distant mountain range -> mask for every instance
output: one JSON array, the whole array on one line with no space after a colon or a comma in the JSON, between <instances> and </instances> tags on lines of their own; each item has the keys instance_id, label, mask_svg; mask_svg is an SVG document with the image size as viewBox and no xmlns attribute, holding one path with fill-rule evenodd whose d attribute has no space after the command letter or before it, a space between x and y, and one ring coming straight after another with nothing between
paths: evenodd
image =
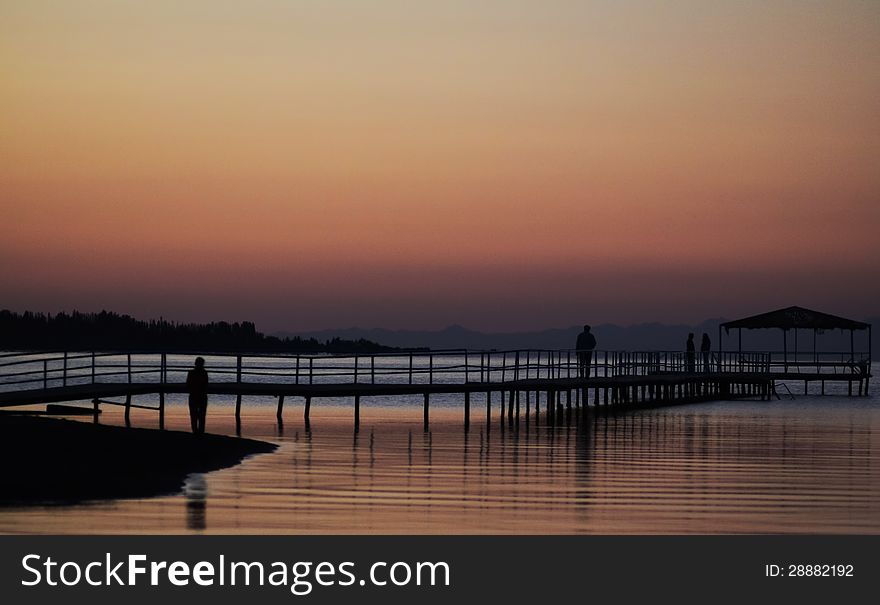
<instances>
[{"instance_id":1,"label":"distant mountain range","mask_svg":"<svg viewBox=\"0 0 880 605\"><path fill-rule=\"evenodd\" d=\"M433 331L350 328L315 331L299 333L282 332L274 334L280 338L293 337L323 341L335 338L350 340L366 339L387 346L406 348L427 347L434 349L454 349L458 348L481 349L562 349L573 348L578 333L582 330L582 325L536 331L510 332L480 332L458 325L452 325L443 329ZM688 332L694 332L698 348L702 333L707 331L713 343L713 349L718 347L718 326L727 319L717 318L704 321L696 325L649 323L621 326L610 324L595 325L591 328L598 341L597 348L612 350L684 350ZM782 336L778 330L743 330L743 348L753 350L782 350ZM847 351L850 345L849 334L836 331L818 335L819 349ZM803 351L812 350L812 334L800 330L798 347ZM880 318L868 318L868 322L879 326L873 333L874 349L880 355ZM734 350L739 343L736 331L724 335L725 350ZM856 333L856 350L864 350L867 346L867 335ZM793 334L789 334L789 348L793 349Z\"/></svg>"}]
</instances>

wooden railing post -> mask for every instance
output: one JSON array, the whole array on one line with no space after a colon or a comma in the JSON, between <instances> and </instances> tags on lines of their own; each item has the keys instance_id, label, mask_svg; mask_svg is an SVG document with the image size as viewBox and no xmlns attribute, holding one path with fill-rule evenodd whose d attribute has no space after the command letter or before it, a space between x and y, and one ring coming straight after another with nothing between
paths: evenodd
<instances>
[{"instance_id":1,"label":"wooden railing post","mask_svg":"<svg viewBox=\"0 0 880 605\"><path fill-rule=\"evenodd\" d=\"M132 374L131 359L131 355L129 352L127 355L127 375L128 383L131 384L132 382Z\"/></svg>"},{"instance_id":2,"label":"wooden railing post","mask_svg":"<svg viewBox=\"0 0 880 605\"><path fill-rule=\"evenodd\" d=\"M375 384L375 355L371 355L371 384Z\"/></svg>"},{"instance_id":3,"label":"wooden railing post","mask_svg":"<svg viewBox=\"0 0 880 605\"><path fill-rule=\"evenodd\" d=\"M296 357L296 369L295 384L299 385L300 373L300 354L298 353Z\"/></svg>"},{"instance_id":4,"label":"wooden railing post","mask_svg":"<svg viewBox=\"0 0 880 605\"><path fill-rule=\"evenodd\" d=\"M466 385L469 381L469 355L467 349L464 354L465 358L465 383Z\"/></svg>"},{"instance_id":5,"label":"wooden railing post","mask_svg":"<svg viewBox=\"0 0 880 605\"><path fill-rule=\"evenodd\" d=\"M48 360L44 358L43 363L43 388L45 389L47 388L48 376Z\"/></svg>"},{"instance_id":6,"label":"wooden railing post","mask_svg":"<svg viewBox=\"0 0 880 605\"><path fill-rule=\"evenodd\" d=\"M66 386L67 382L67 376L68 356L68 352L65 350L63 360L63 371L62 386Z\"/></svg>"},{"instance_id":7,"label":"wooden railing post","mask_svg":"<svg viewBox=\"0 0 880 605\"><path fill-rule=\"evenodd\" d=\"M518 380L519 378L519 362L520 352L516 350L515 359L514 376L514 380Z\"/></svg>"},{"instance_id":8,"label":"wooden railing post","mask_svg":"<svg viewBox=\"0 0 880 605\"><path fill-rule=\"evenodd\" d=\"M433 384L433 353L429 353L429 384Z\"/></svg>"},{"instance_id":9,"label":"wooden railing post","mask_svg":"<svg viewBox=\"0 0 880 605\"><path fill-rule=\"evenodd\" d=\"M238 354L236 361L236 382L241 385L242 379L242 355Z\"/></svg>"},{"instance_id":10,"label":"wooden railing post","mask_svg":"<svg viewBox=\"0 0 880 605\"><path fill-rule=\"evenodd\" d=\"M310 356L309 361L309 385L313 384L313 366L314 358Z\"/></svg>"},{"instance_id":11,"label":"wooden railing post","mask_svg":"<svg viewBox=\"0 0 880 605\"><path fill-rule=\"evenodd\" d=\"M358 382L358 374L359 362L359 358L358 354L353 356L354 364L354 379L353 381L356 385Z\"/></svg>"},{"instance_id":12,"label":"wooden railing post","mask_svg":"<svg viewBox=\"0 0 880 605\"><path fill-rule=\"evenodd\" d=\"M96 366L96 358L94 350L91 354L91 381L93 385L95 383L96 371L95 364Z\"/></svg>"}]
</instances>

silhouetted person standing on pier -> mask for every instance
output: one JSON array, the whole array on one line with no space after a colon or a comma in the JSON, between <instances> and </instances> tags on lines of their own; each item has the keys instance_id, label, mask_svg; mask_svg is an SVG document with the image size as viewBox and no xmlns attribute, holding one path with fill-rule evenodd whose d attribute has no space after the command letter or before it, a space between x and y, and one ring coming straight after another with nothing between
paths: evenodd
<instances>
[{"instance_id":1,"label":"silhouetted person standing on pier","mask_svg":"<svg viewBox=\"0 0 880 605\"><path fill-rule=\"evenodd\" d=\"M576 343L576 350L578 361L578 372L581 377L589 378L590 374L590 370L593 353L597 343L595 337L591 332L591 327L584 324L583 331L578 335Z\"/></svg>"},{"instance_id":2,"label":"silhouetted person standing on pier","mask_svg":"<svg viewBox=\"0 0 880 605\"><path fill-rule=\"evenodd\" d=\"M695 351L694 334L689 332L688 339L686 345L686 363L687 367L686 368L687 372L691 373L695 373L695 360L696 358Z\"/></svg>"},{"instance_id":3,"label":"silhouetted person standing on pier","mask_svg":"<svg viewBox=\"0 0 880 605\"><path fill-rule=\"evenodd\" d=\"M711 341L708 333L703 332L700 350L702 355L703 367L703 371L707 373L711 371L711 357L710 353L711 349Z\"/></svg>"},{"instance_id":4,"label":"silhouetted person standing on pier","mask_svg":"<svg viewBox=\"0 0 880 605\"><path fill-rule=\"evenodd\" d=\"M197 357L193 368L188 372L186 383L189 396L188 402L191 420L192 431L196 434L203 434L205 430L207 403L208 373L205 368L205 360L201 357Z\"/></svg>"}]
</instances>

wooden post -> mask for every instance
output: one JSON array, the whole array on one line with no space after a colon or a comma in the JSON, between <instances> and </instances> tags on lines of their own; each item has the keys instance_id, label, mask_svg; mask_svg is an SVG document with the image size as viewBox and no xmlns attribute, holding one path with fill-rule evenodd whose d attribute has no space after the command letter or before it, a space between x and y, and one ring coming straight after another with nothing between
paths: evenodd
<instances>
[{"instance_id":1,"label":"wooden post","mask_svg":"<svg viewBox=\"0 0 880 605\"><path fill-rule=\"evenodd\" d=\"M165 393L163 388L159 393L159 426L160 430L164 430L165 426Z\"/></svg>"},{"instance_id":2,"label":"wooden post","mask_svg":"<svg viewBox=\"0 0 880 605\"><path fill-rule=\"evenodd\" d=\"M357 384L358 380L359 359L358 355L354 355L353 357L354 361L354 384Z\"/></svg>"},{"instance_id":3,"label":"wooden post","mask_svg":"<svg viewBox=\"0 0 880 605\"><path fill-rule=\"evenodd\" d=\"M429 391L424 393L423 418L423 427L425 432L428 432L429 428Z\"/></svg>"},{"instance_id":4,"label":"wooden post","mask_svg":"<svg viewBox=\"0 0 880 605\"><path fill-rule=\"evenodd\" d=\"M95 382L96 371L95 368L96 360L95 353L94 350L91 354L91 381L93 385Z\"/></svg>"},{"instance_id":5,"label":"wooden post","mask_svg":"<svg viewBox=\"0 0 880 605\"><path fill-rule=\"evenodd\" d=\"M236 399L235 416L237 422L241 421L240 420L241 407L242 395L238 394Z\"/></svg>"},{"instance_id":6,"label":"wooden post","mask_svg":"<svg viewBox=\"0 0 880 605\"><path fill-rule=\"evenodd\" d=\"M359 425L360 403L360 395L356 395L354 401L354 429L355 433L359 432Z\"/></svg>"},{"instance_id":7,"label":"wooden post","mask_svg":"<svg viewBox=\"0 0 880 605\"><path fill-rule=\"evenodd\" d=\"M305 398L304 413L304 421L307 427L309 426L310 418L310 410L311 396L307 395Z\"/></svg>"},{"instance_id":8,"label":"wooden post","mask_svg":"<svg viewBox=\"0 0 880 605\"><path fill-rule=\"evenodd\" d=\"M62 386L66 386L67 380L68 353L69 352L65 351L63 361L63 373Z\"/></svg>"},{"instance_id":9,"label":"wooden post","mask_svg":"<svg viewBox=\"0 0 880 605\"><path fill-rule=\"evenodd\" d=\"M313 384L313 366L314 358L310 356L309 361L309 384Z\"/></svg>"},{"instance_id":10,"label":"wooden post","mask_svg":"<svg viewBox=\"0 0 880 605\"><path fill-rule=\"evenodd\" d=\"M409 356L409 361L408 380L410 385L414 384L413 383L413 356L411 352Z\"/></svg>"},{"instance_id":11,"label":"wooden post","mask_svg":"<svg viewBox=\"0 0 880 605\"><path fill-rule=\"evenodd\" d=\"M131 384L132 382L132 374L131 359L131 355L129 352L127 355L127 375L128 383Z\"/></svg>"},{"instance_id":12,"label":"wooden post","mask_svg":"<svg viewBox=\"0 0 880 605\"><path fill-rule=\"evenodd\" d=\"M45 358L43 361L43 388L45 389L47 388L48 372L48 366L47 361Z\"/></svg>"},{"instance_id":13,"label":"wooden post","mask_svg":"<svg viewBox=\"0 0 880 605\"><path fill-rule=\"evenodd\" d=\"M465 391L464 396L464 426L466 433L469 429L470 421L470 391Z\"/></svg>"},{"instance_id":14,"label":"wooden post","mask_svg":"<svg viewBox=\"0 0 880 605\"><path fill-rule=\"evenodd\" d=\"M514 377L514 381L519 379L519 362L520 352L516 350L515 357Z\"/></svg>"},{"instance_id":15,"label":"wooden post","mask_svg":"<svg viewBox=\"0 0 880 605\"><path fill-rule=\"evenodd\" d=\"M282 394L278 396L278 401L277 408L276 417L279 422L283 422L283 417L282 415L285 396Z\"/></svg>"},{"instance_id":16,"label":"wooden post","mask_svg":"<svg viewBox=\"0 0 880 605\"><path fill-rule=\"evenodd\" d=\"M487 434L491 425L491 391L486 391L486 403L487 425Z\"/></svg>"},{"instance_id":17,"label":"wooden post","mask_svg":"<svg viewBox=\"0 0 880 605\"><path fill-rule=\"evenodd\" d=\"M99 398L95 398L93 401L93 422L98 425L100 412L99 405Z\"/></svg>"},{"instance_id":18,"label":"wooden post","mask_svg":"<svg viewBox=\"0 0 880 605\"><path fill-rule=\"evenodd\" d=\"M375 384L375 357L373 354L370 359L371 359L371 384Z\"/></svg>"},{"instance_id":19,"label":"wooden post","mask_svg":"<svg viewBox=\"0 0 880 605\"><path fill-rule=\"evenodd\" d=\"M784 328L782 331L783 335L783 341L784 347L783 345L784 361L784 372L788 373L788 364L787 341L787 332ZM740 331L741 334L741 328Z\"/></svg>"},{"instance_id":20,"label":"wooden post","mask_svg":"<svg viewBox=\"0 0 880 605\"><path fill-rule=\"evenodd\" d=\"M295 384L299 385L300 377L300 356L301 355L297 354L296 359L296 365L295 370L296 374L295 379Z\"/></svg>"},{"instance_id":21,"label":"wooden post","mask_svg":"<svg viewBox=\"0 0 880 605\"><path fill-rule=\"evenodd\" d=\"M466 385L469 381L469 356L468 351L465 351L464 358L465 356L465 383Z\"/></svg>"},{"instance_id":22,"label":"wooden post","mask_svg":"<svg viewBox=\"0 0 880 605\"><path fill-rule=\"evenodd\" d=\"M242 356L237 354L236 373L236 381L239 385L242 381Z\"/></svg>"},{"instance_id":23,"label":"wooden post","mask_svg":"<svg viewBox=\"0 0 880 605\"><path fill-rule=\"evenodd\" d=\"M429 384L433 384L433 353L429 353Z\"/></svg>"},{"instance_id":24,"label":"wooden post","mask_svg":"<svg viewBox=\"0 0 880 605\"><path fill-rule=\"evenodd\" d=\"M126 427L130 427L130 421L131 399L131 394L127 394L125 400L124 419Z\"/></svg>"},{"instance_id":25,"label":"wooden post","mask_svg":"<svg viewBox=\"0 0 880 605\"><path fill-rule=\"evenodd\" d=\"M520 391L518 388L515 392L516 417L516 420L519 421L520 415Z\"/></svg>"}]
</instances>

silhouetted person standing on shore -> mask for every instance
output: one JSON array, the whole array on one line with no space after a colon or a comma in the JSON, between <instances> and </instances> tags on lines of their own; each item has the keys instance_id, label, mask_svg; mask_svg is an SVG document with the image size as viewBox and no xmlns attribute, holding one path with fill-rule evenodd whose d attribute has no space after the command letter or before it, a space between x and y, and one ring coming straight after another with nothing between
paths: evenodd
<instances>
[{"instance_id":1,"label":"silhouetted person standing on shore","mask_svg":"<svg viewBox=\"0 0 880 605\"><path fill-rule=\"evenodd\" d=\"M702 355L703 367L703 371L707 373L711 371L711 366L710 361L711 341L708 333L703 332L700 350Z\"/></svg>"},{"instance_id":2,"label":"silhouetted person standing on shore","mask_svg":"<svg viewBox=\"0 0 880 605\"><path fill-rule=\"evenodd\" d=\"M205 360L201 357L196 357L193 369L188 372L186 382L189 395L189 409L190 413L192 430L194 434L203 434L205 430L207 403L208 373L205 369Z\"/></svg>"},{"instance_id":3,"label":"silhouetted person standing on shore","mask_svg":"<svg viewBox=\"0 0 880 605\"><path fill-rule=\"evenodd\" d=\"M695 351L694 334L689 332L688 339L686 345L687 372L691 373L695 373L695 357L696 359Z\"/></svg>"},{"instance_id":4,"label":"silhouetted person standing on shore","mask_svg":"<svg viewBox=\"0 0 880 605\"><path fill-rule=\"evenodd\" d=\"M591 332L591 327L588 325L584 325L583 330L577 337L576 346L576 350L578 361L578 372L581 377L589 378L590 374L590 370L593 353L597 343L595 337Z\"/></svg>"}]
</instances>

